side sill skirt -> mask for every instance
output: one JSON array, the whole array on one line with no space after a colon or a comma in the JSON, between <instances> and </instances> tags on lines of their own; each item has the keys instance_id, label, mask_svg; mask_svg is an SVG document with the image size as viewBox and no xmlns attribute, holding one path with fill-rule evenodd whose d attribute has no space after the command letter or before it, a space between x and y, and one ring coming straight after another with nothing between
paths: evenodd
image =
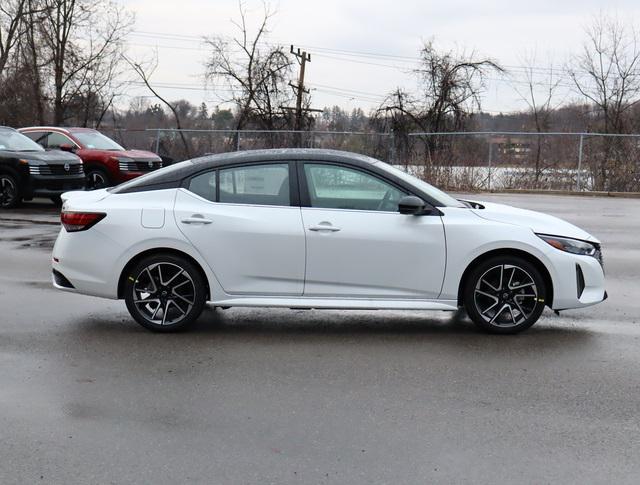
<instances>
[{"instance_id":1,"label":"side sill skirt","mask_svg":"<svg viewBox=\"0 0 640 485\"><path fill-rule=\"evenodd\" d=\"M428 310L455 311L459 308L456 300L388 300L352 299L305 298L245 297L237 297L209 302L216 306L241 307L273 307L315 309L340 309L367 310L378 309L401 310Z\"/></svg>"}]
</instances>

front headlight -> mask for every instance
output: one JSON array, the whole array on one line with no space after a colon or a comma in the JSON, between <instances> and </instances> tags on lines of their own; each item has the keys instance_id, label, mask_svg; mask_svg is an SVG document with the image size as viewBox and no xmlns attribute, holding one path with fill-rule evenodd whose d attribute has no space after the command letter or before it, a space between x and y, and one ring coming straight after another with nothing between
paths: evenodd
<instances>
[{"instance_id":1,"label":"front headlight","mask_svg":"<svg viewBox=\"0 0 640 485\"><path fill-rule=\"evenodd\" d=\"M135 164L133 159L126 157L113 157L113 159L118 160L119 170L124 172L129 171L134 171L136 168Z\"/></svg>"},{"instance_id":2,"label":"front headlight","mask_svg":"<svg viewBox=\"0 0 640 485\"><path fill-rule=\"evenodd\" d=\"M541 234L536 234L539 237L550 245L557 249L574 254L592 256L596 256L598 250L598 246L592 243L586 241L575 239L549 235Z\"/></svg>"}]
</instances>

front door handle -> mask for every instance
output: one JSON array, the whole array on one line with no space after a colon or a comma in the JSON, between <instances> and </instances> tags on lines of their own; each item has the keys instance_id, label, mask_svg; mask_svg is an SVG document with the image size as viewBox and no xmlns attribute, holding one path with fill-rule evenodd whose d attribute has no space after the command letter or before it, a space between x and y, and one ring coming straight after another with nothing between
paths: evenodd
<instances>
[{"instance_id":1,"label":"front door handle","mask_svg":"<svg viewBox=\"0 0 640 485\"><path fill-rule=\"evenodd\" d=\"M331 224L327 223L321 223L319 224L310 226L308 229L311 231L315 231L316 232L321 231L336 232L342 230L338 227L332 226Z\"/></svg>"},{"instance_id":2,"label":"front door handle","mask_svg":"<svg viewBox=\"0 0 640 485\"><path fill-rule=\"evenodd\" d=\"M181 220L182 223L187 224L210 224L214 221L207 219L200 215L193 215L195 216L188 217Z\"/></svg>"}]
</instances>

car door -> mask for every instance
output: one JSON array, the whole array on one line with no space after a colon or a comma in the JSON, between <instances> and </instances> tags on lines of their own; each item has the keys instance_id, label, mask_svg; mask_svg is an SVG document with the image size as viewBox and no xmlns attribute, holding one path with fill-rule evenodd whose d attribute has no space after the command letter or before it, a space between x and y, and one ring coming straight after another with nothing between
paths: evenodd
<instances>
[{"instance_id":1,"label":"car door","mask_svg":"<svg viewBox=\"0 0 640 485\"><path fill-rule=\"evenodd\" d=\"M437 298L440 294L445 268L445 241L443 224L440 215L403 215L398 212L398 200L408 192L388 181L363 169L335 163L317 162L301 162L300 178L302 205L301 211L306 237L306 269L304 295L311 297L346 297L392 299L416 298L421 299Z\"/></svg>"},{"instance_id":2,"label":"car door","mask_svg":"<svg viewBox=\"0 0 640 485\"><path fill-rule=\"evenodd\" d=\"M206 260L226 293L241 295L279 295L286 296L301 295L303 290L305 259L305 239L298 202L296 177L289 177L291 168L289 162L243 165L208 171L192 177L187 186L178 191L174 211L176 222L182 232Z\"/></svg>"}]
</instances>

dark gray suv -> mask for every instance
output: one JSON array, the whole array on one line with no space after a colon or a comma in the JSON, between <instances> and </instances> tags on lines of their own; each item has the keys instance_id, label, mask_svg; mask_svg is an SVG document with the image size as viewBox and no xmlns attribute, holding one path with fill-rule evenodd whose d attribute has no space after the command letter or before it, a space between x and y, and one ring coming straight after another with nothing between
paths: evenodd
<instances>
[{"instance_id":1,"label":"dark gray suv","mask_svg":"<svg viewBox=\"0 0 640 485\"><path fill-rule=\"evenodd\" d=\"M82 160L74 154L61 151L45 151L41 146L12 128L0 127L0 208L5 209L17 206L24 200L29 200L36 196L49 198L55 203L60 203L60 195L64 192L74 190L84 190L85 184L85 178Z\"/></svg>"}]
</instances>

